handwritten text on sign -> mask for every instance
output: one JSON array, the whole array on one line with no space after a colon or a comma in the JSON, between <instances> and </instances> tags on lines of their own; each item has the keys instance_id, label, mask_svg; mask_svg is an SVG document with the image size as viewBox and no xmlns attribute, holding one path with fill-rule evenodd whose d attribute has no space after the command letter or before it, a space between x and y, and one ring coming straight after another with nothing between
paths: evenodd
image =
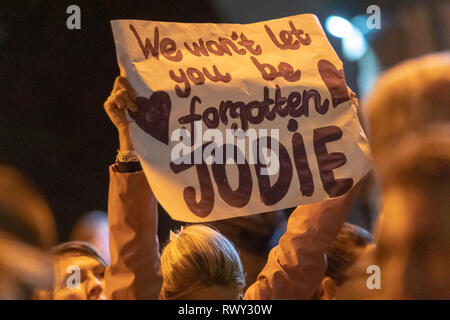
<instances>
[{"instance_id":1,"label":"handwritten text on sign","mask_svg":"<svg viewBox=\"0 0 450 320\"><path fill-rule=\"evenodd\" d=\"M341 63L326 38L314 15L301 15L292 17L245 25L223 24L190 24L128 20L113 21L112 25L119 65L138 94L138 111L130 114L130 131L134 145L141 159L145 173L158 200L174 219L191 222L216 220L276 210L344 195L368 171L367 141L358 121L355 108L348 94Z\"/></svg>"}]
</instances>

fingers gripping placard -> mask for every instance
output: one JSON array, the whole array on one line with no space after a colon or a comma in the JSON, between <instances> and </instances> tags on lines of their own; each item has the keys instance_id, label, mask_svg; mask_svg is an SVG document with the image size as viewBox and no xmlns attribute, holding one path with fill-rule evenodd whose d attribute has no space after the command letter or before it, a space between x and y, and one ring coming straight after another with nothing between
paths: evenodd
<instances>
[{"instance_id":1,"label":"fingers gripping placard","mask_svg":"<svg viewBox=\"0 0 450 320\"><path fill-rule=\"evenodd\" d=\"M369 169L367 141L358 121L355 107L349 96L341 62L330 45L316 17L308 14L244 25L232 24L189 24L131 20L111 21L119 65L136 92L138 111L130 113L130 134L150 184L158 200L174 219L191 222L210 221L276 210L327 199L344 195Z\"/></svg>"}]
</instances>

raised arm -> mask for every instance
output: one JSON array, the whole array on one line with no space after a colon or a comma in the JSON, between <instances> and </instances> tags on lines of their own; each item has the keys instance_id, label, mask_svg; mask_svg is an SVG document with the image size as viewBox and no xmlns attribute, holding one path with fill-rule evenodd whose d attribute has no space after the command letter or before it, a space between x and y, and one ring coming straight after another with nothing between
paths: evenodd
<instances>
[{"instance_id":1,"label":"raised arm","mask_svg":"<svg viewBox=\"0 0 450 320\"><path fill-rule=\"evenodd\" d=\"M125 109L136 111L137 107L133 102L135 98L134 92L124 77L117 77L113 91L104 106L108 115L118 130L120 146L118 162L109 168L110 182L108 204L108 211L111 265L106 269L105 280L106 294L109 299L157 299L162 285L162 278L160 272L160 264L159 243L157 235L157 202L137 159L130 139Z\"/></svg>"},{"instance_id":2,"label":"raised arm","mask_svg":"<svg viewBox=\"0 0 450 320\"><path fill-rule=\"evenodd\" d=\"M357 185L344 196L324 202L316 203L297 207L288 220L287 230L280 240L278 245L270 251L267 263L258 276L257 281L249 287L245 294L244 299L310 299L313 294L318 287L326 271L327 265L325 255L325 250L337 236L351 207L360 185Z\"/></svg>"}]
</instances>

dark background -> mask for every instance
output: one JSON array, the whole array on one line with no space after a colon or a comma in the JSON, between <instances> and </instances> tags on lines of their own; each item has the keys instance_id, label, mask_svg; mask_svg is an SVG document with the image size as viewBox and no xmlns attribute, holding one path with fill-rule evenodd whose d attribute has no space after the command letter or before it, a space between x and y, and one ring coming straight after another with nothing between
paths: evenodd
<instances>
[{"instance_id":1,"label":"dark background","mask_svg":"<svg viewBox=\"0 0 450 320\"><path fill-rule=\"evenodd\" d=\"M49 202L55 214L60 240L66 240L75 220L84 212L95 209L107 210L108 167L114 160L118 143L115 130L103 111L103 103L110 91L118 71L109 20L123 18L186 22L214 22L247 23L303 13L315 13L323 24L327 16L333 14L348 18L365 13L368 5L377 4L381 7L382 29L368 39L384 69L406 58L450 48L450 1L374 1L356 0L352 1L224 0L200 0L194 1L172 0L156 1L146 0L108 1L20 0L0 0L0 162L16 166L37 185ZM349 86L359 93L356 77L362 65L342 59L340 41L328 35L330 41L343 61ZM67 30L66 25L66 7L76 3L81 9L81 30Z\"/></svg>"}]
</instances>

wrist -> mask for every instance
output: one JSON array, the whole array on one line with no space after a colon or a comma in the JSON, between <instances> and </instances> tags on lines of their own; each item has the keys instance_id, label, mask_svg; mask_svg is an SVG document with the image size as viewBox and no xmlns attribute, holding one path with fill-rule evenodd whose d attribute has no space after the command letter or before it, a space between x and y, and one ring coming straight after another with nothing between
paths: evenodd
<instances>
[{"instance_id":1,"label":"wrist","mask_svg":"<svg viewBox=\"0 0 450 320\"><path fill-rule=\"evenodd\" d=\"M134 151L129 151L131 150L126 151L122 150L117 150L116 163L131 162L139 162L139 159L137 153Z\"/></svg>"},{"instance_id":2,"label":"wrist","mask_svg":"<svg viewBox=\"0 0 450 320\"><path fill-rule=\"evenodd\" d=\"M123 127L125 128L118 128L119 140L119 149L122 151L133 151L134 149L129 132L129 128L127 127Z\"/></svg>"},{"instance_id":3,"label":"wrist","mask_svg":"<svg viewBox=\"0 0 450 320\"><path fill-rule=\"evenodd\" d=\"M116 158L116 162L115 166L116 170L117 171L121 173L131 173L135 172L142 171L142 169L137 153L134 151L129 151L117 150L118 152Z\"/></svg>"}]
</instances>

